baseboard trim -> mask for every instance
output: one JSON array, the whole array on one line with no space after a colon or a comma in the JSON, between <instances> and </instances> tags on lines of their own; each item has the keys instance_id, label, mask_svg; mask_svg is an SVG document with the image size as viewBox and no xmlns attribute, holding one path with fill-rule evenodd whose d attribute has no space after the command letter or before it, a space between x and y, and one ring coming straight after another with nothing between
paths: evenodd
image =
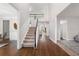
<instances>
[{"instance_id":1,"label":"baseboard trim","mask_svg":"<svg viewBox=\"0 0 79 59\"><path fill-rule=\"evenodd\" d=\"M66 47L60 43L58 43L56 44L60 47L67 53L71 56L78 56L78 54L77 54L73 51Z\"/></svg>"}]
</instances>

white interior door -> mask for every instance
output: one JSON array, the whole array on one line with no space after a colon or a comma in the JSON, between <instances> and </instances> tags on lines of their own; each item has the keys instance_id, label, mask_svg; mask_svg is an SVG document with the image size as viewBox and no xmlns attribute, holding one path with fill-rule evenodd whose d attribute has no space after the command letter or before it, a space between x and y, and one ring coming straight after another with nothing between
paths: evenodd
<instances>
[{"instance_id":1,"label":"white interior door","mask_svg":"<svg viewBox=\"0 0 79 59\"><path fill-rule=\"evenodd\" d=\"M68 31L67 26L67 21L65 20L61 21L60 22L60 32L61 36L59 37L62 37L64 39L68 39L68 33L67 29Z\"/></svg>"}]
</instances>

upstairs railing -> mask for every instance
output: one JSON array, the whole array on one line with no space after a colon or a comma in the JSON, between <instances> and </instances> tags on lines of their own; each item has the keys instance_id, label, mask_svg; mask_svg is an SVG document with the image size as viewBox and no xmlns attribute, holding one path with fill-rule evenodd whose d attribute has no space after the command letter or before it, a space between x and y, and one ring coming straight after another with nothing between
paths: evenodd
<instances>
[{"instance_id":1,"label":"upstairs railing","mask_svg":"<svg viewBox=\"0 0 79 59\"><path fill-rule=\"evenodd\" d=\"M38 22L38 18L36 22L35 34L35 49L37 45L37 38L36 38L38 33L37 32Z\"/></svg>"}]
</instances>

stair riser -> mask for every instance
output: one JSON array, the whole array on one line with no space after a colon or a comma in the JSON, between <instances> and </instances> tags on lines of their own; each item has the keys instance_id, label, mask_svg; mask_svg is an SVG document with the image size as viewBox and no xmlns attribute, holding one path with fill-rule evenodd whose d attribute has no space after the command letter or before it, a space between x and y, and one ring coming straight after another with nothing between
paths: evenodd
<instances>
[{"instance_id":1,"label":"stair riser","mask_svg":"<svg viewBox=\"0 0 79 59\"><path fill-rule=\"evenodd\" d=\"M23 47L34 47L35 45L35 29L37 28L33 27L30 27L27 33L24 41L23 42Z\"/></svg>"},{"instance_id":2,"label":"stair riser","mask_svg":"<svg viewBox=\"0 0 79 59\"><path fill-rule=\"evenodd\" d=\"M25 46L27 45L23 46L24 47L35 47L33 46L29 46L31 45Z\"/></svg>"},{"instance_id":3,"label":"stair riser","mask_svg":"<svg viewBox=\"0 0 79 59\"><path fill-rule=\"evenodd\" d=\"M34 44L23 44L23 47L34 47Z\"/></svg>"}]
</instances>

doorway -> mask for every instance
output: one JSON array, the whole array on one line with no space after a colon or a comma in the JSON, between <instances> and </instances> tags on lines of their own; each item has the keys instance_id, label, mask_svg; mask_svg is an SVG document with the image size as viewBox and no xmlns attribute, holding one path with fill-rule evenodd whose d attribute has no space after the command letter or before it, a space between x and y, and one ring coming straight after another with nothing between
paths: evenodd
<instances>
[{"instance_id":1,"label":"doorway","mask_svg":"<svg viewBox=\"0 0 79 59\"><path fill-rule=\"evenodd\" d=\"M60 38L61 40L68 39L68 32L67 25L67 21L65 20L61 20L60 23Z\"/></svg>"},{"instance_id":2,"label":"doorway","mask_svg":"<svg viewBox=\"0 0 79 59\"><path fill-rule=\"evenodd\" d=\"M9 20L3 20L3 35L6 35L6 37L4 38L9 39L10 35L8 34L10 33L9 30Z\"/></svg>"},{"instance_id":3,"label":"doorway","mask_svg":"<svg viewBox=\"0 0 79 59\"><path fill-rule=\"evenodd\" d=\"M9 20L0 20L0 47L2 47L8 44L9 42Z\"/></svg>"}]
</instances>

